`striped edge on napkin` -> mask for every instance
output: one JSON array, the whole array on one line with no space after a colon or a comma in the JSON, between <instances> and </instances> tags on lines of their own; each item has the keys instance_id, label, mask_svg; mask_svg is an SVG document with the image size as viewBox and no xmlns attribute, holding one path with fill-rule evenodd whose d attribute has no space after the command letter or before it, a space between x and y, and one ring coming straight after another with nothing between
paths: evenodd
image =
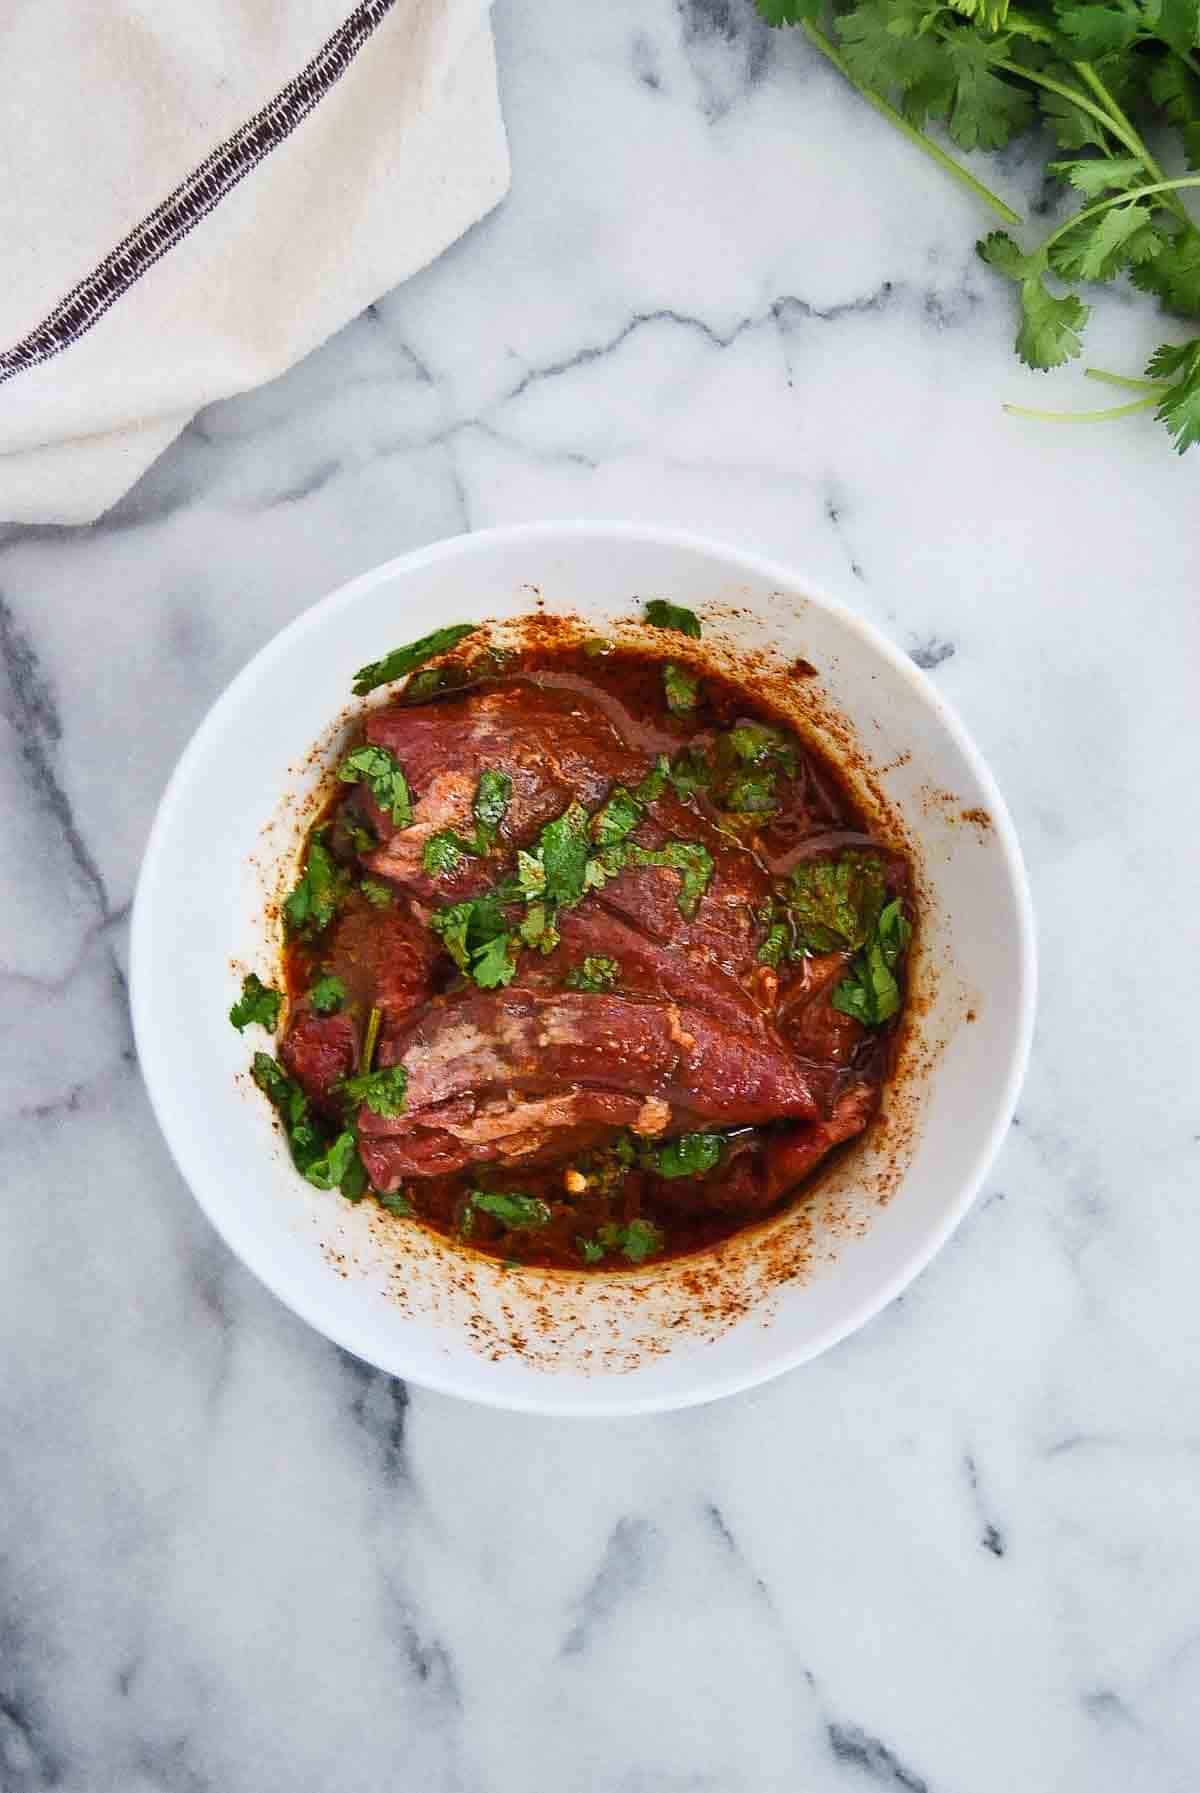
<instances>
[{"instance_id":1,"label":"striped edge on napkin","mask_svg":"<svg viewBox=\"0 0 1200 1793\"><path fill-rule=\"evenodd\" d=\"M487 1L483 0L285 0L19 0L0 11L0 65L5 68L6 103L0 111L0 263L0 521L79 523L95 519L123 494L204 405L276 377L385 292L432 260L503 197L510 179Z\"/></svg>"}]
</instances>

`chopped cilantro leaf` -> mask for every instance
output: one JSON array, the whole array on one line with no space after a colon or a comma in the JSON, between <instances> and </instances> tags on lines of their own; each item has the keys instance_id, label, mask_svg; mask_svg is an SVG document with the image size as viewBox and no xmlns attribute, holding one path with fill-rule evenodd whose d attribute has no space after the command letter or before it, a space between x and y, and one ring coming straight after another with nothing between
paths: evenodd
<instances>
[{"instance_id":1,"label":"chopped cilantro leaf","mask_svg":"<svg viewBox=\"0 0 1200 1793\"><path fill-rule=\"evenodd\" d=\"M781 895L795 928L798 946L810 953L856 950L866 945L882 909L886 891L886 876L883 862L876 855L852 850L834 858L813 859L796 866Z\"/></svg>"},{"instance_id":2,"label":"chopped cilantro leaf","mask_svg":"<svg viewBox=\"0 0 1200 1793\"><path fill-rule=\"evenodd\" d=\"M510 932L493 937L472 955L471 974L475 982L480 988L489 989L503 986L511 982L516 970L516 955L514 949L514 937Z\"/></svg>"},{"instance_id":3,"label":"chopped cilantro leaf","mask_svg":"<svg viewBox=\"0 0 1200 1793\"><path fill-rule=\"evenodd\" d=\"M277 990L263 984L256 974L250 973L244 978L241 995L229 1012L229 1020L240 1033L250 1024L260 1025L270 1032L275 1032L283 998Z\"/></svg>"},{"instance_id":4,"label":"chopped cilantro leaf","mask_svg":"<svg viewBox=\"0 0 1200 1793\"><path fill-rule=\"evenodd\" d=\"M538 948L544 955L554 950L560 942L561 936L553 918L553 911L548 909L544 903L538 901L530 904L518 927L519 938L524 945Z\"/></svg>"},{"instance_id":5,"label":"chopped cilantro leaf","mask_svg":"<svg viewBox=\"0 0 1200 1793\"><path fill-rule=\"evenodd\" d=\"M719 1164L724 1143L723 1135L714 1133L695 1132L682 1135L657 1148L652 1148L646 1153L645 1166L663 1178L672 1179L703 1174Z\"/></svg>"},{"instance_id":6,"label":"chopped cilantro leaf","mask_svg":"<svg viewBox=\"0 0 1200 1793\"><path fill-rule=\"evenodd\" d=\"M359 1154L356 1149L339 1180L339 1189L344 1198L354 1203L360 1201L366 1193L369 1185L366 1169Z\"/></svg>"},{"instance_id":7,"label":"chopped cilantro leaf","mask_svg":"<svg viewBox=\"0 0 1200 1793\"><path fill-rule=\"evenodd\" d=\"M744 723L724 732L715 741L713 793L721 807L735 814L751 815L772 813L778 806L774 783L779 775L795 776L798 764L796 749L781 732L764 724Z\"/></svg>"},{"instance_id":8,"label":"chopped cilantro leaf","mask_svg":"<svg viewBox=\"0 0 1200 1793\"><path fill-rule=\"evenodd\" d=\"M545 869L545 894L548 899L562 906L570 906L578 902L584 891L584 876L588 855L589 818L582 805L574 800L560 817L546 825L541 831L537 853Z\"/></svg>"},{"instance_id":9,"label":"chopped cilantro leaf","mask_svg":"<svg viewBox=\"0 0 1200 1793\"><path fill-rule=\"evenodd\" d=\"M517 856L517 877L521 894L527 899L538 897L545 891L546 873L544 864L536 855L519 849Z\"/></svg>"},{"instance_id":10,"label":"chopped cilantro leaf","mask_svg":"<svg viewBox=\"0 0 1200 1793\"><path fill-rule=\"evenodd\" d=\"M284 903L285 922L291 932L321 933L332 920L345 885L345 877L336 865L320 837L315 835L310 841L304 871Z\"/></svg>"},{"instance_id":11,"label":"chopped cilantro leaf","mask_svg":"<svg viewBox=\"0 0 1200 1793\"><path fill-rule=\"evenodd\" d=\"M365 743L348 754L338 768L338 779L347 783L365 782L374 800L389 816L395 827L404 829L411 824L413 812L411 795L403 770L393 754L386 748Z\"/></svg>"},{"instance_id":12,"label":"chopped cilantro leaf","mask_svg":"<svg viewBox=\"0 0 1200 1793\"><path fill-rule=\"evenodd\" d=\"M756 956L758 963L775 968L779 966L784 956L789 943L789 929L785 923L776 922L771 924L766 938L758 949Z\"/></svg>"},{"instance_id":13,"label":"chopped cilantro leaf","mask_svg":"<svg viewBox=\"0 0 1200 1793\"><path fill-rule=\"evenodd\" d=\"M392 682L415 670L433 657L448 652L476 630L479 625L452 625L440 629L361 668L355 675L353 689L355 696L365 695L383 684Z\"/></svg>"},{"instance_id":14,"label":"chopped cilantro leaf","mask_svg":"<svg viewBox=\"0 0 1200 1793\"><path fill-rule=\"evenodd\" d=\"M495 844L500 827L511 800L512 780L508 774L489 769L481 773L473 804L473 815L476 825L472 839L464 839L452 830L444 830L429 837L424 846L422 856L423 867L430 875L453 876L461 867L465 857L484 857Z\"/></svg>"},{"instance_id":15,"label":"chopped cilantro leaf","mask_svg":"<svg viewBox=\"0 0 1200 1793\"><path fill-rule=\"evenodd\" d=\"M597 1238L603 1251L618 1250L632 1263L641 1263L648 1256L662 1248L664 1237L660 1229L650 1221L641 1216L625 1224L609 1223L599 1228Z\"/></svg>"},{"instance_id":16,"label":"chopped cilantro leaf","mask_svg":"<svg viewBox=\"0 0 1200 1793\"><path fill-rule=\"evenodd\" d=\"M513 780L507 773L487 768L481 773L473 805L473 813L476 823L476 852L482 856L494 844L511 800Z\"/></svg>"},{"instance_id":17,"label":"chopped cilantro leaf","mask_svg":"<svg viewBox=\"0 0 1200 1793\"><path fill-rule=\"evenodd\" d=\"M277 1110L295 1167L315 1187L328 1190L338 1184L348 1199L357 1200L365 1188L365 1176L355 1150L355 1137L352 1131L344 1130L330 1141L328 1130L314 1121L306 1095L269 1054L255 1053L251 1069L252 1078Z\"/></svg>"},{"instance_id":18,"label":"chopped cilantro leaf","mask_svg":"<svg viewBox=\"0 0 1200 1793\"><path fill-rule=\"evenodd\" d=\"M696 615L691 610L660 599L653 599L646 602L644 608L644 621L651 626L674 630L696 639L701 637L701 625Z\"/></svg>"},{"instance_id":19,"label":"chopped cilantro leaf","mask_svg":"<svg viewBox=\"0 0 1200 1793\"><path fill-rule=\"evenodd\" d=\"M670 763L668 777L677 794L681 796L688 796L699 790L708 788L712 782L712 770L703 751L695 746L689 746L681 751Z\"/></svg>"},{"instance_id":20,"label":"chopped cilantro leaf","mask_svg":"<svg viewBox=\"0 0 1200 1793\"><path fill-rule=\"evenodd\" d=\"M664 1238L661 1230L647 1219L639 1217L632 1220L625 1226L621 1249L626 1258L633 1263L641 1263L648 1256L662 1249Z\"/></svg>"},{"instance_id":21,"label":"chopped cilantro leaf","mask_svg":"<svg viewBox=\"0 0 1200 1793\"><path fill-rule=\"evenodd\" d=\"M637 797L623 785L616 785L605 802L592 818L591 829L594 840L601 848L623 841L637 826L644 816L644 807Z\"/></svg>"},{"instance_id":22,"label":"chopped cilantro leaf","mask_svg":"<svg viewBox=\"0 0 1200 1793\"><path fill-rule=\"evenodd\" d=\"M311 987L308 993L311 1007L319 1014L330 1014L339 1010L346 998L346 987L339 978L333 975L326 974L319 978Z\"/></svg>"},{"instance_id":23,"label":"chopped cilantro leaf","mask_svg":"<svg viewBox=\"0 0 1200 1793\"><path fill-rule=\"evenodd\" d=\"M620 973L620 966L616 960L602 956L586 956L580 964L571 968L564 979L564 984L567 989L578 992L599 993L612 990L616 986Z\"/></svg>"},{"instance_id":24,"label":"chopped cilantro leaf","mask_svg":"<svg viewBox=\"0 0 1200 1793\"><path fill-rule=\"evenodd\" d=\"M399 1216L411 1216L414 1212L411 1201L401 1189L391 1192L377 1192L377 1199L379 1203L386 1211Z\"/></svg>"},{"instance_id":25,"label":"chopped cilantro leaf","mask_svg":"<svg viewBox=\"0 0 1200 1793\"><path fill-rule=\"evenodd\" d=\"M670 763L665 755L658 755L653 768L639 782L633 792L634 797L644 806L652 805L662 794L670 777Z\"/></svg>"},{"instance_id":26,"label":"chopped cilantro leaf","mask_svg":"<svg viewBox=\"0 0 1200 1793\"><path fill-rule=\"evenodd\" d=\"M585 1261L589 1263L595 1263L601 1261L605 1254L605 1250L598 1240L578 1237L576 1243Z\"/></svg>"},{"instance_id":27,"label":"chopped cilantro leaf","mask_svg":"<svg viewBox=\"0 0 1200 1793\"><path fill-rule=\"evenodd\" d=\"M356 852L361 855L373 852L379 844L374 831L366 826L343 818L345 829L350 841Z\"/></svg>"},{"instance_id":28,"label":"chopped cilantro leaf","mask_svg":"<svg viewBox=\"0 0 1200 1793\"><path fill-rule=\"evenodd\" d=\"M359 887L362 894L373 907L380 908L388 907L394 898L392 888L387 884L365 876L361 881Z\"/></svg>"},{"instance_id":29,"label":"chopped cilantro leaf","mask_svg":"<svg viewBox=\"0 0 1200 1793\"><path fill-rule=\"evenodd\" d=\"M340 1080L334 1087L348 1103L365 1105L371 1113L385 1117L397 1117L404 1111L407 1088L407 1073L403 1065L397 1064L385 1068L365 1071Z\"/></svg>"},{"instance_id":30,"label":"chopped cilantro leaf","mask_svg":"<svg viewBox=\"0 0 1200 1793\"><path fill-rule=\"evenodd\" d=\"M629 841L604 850L597 856L608 875L626 866L663 868L677 871L682 875L677 902L680 913L688 918L694 914L711 880L714 868L711 855L701 843L672 840L659 849L645 849ZM610 859L613 863L613 871L609 871Z\"/></svg>"},{"instance_id":31,"label":"chopped cilantro leaf","mask_svg":"<svg viewBox=\"0 0 1200 1793\"><path fill-rule=\"evenodd\" d=\"M446 830L432 835L425 841L422 852L422 863L425 871L432 876L452 876L460 869L464 861L464 844L453 831Z\"/></svg>"},{"instance_id":32,"label":"chopped cilantro leaf","mask_svg":"<svg viewBox=\"0 0 1200 1793\"><path fill-rule=\"evenodd\" d=\"M332 1189L342 1183L356 1158L356 1138L353 1130L343 1130L335 1138L326 1151L309 1162L304 1173L308 1181L318 1188L324 1190Z\"/></svg>"},{"instance_id":33,"label":"chopped cilantro leaf","mask_svg":"<svg viewBox=\"0 0 1200 1793\"><path fill-rule=\"evenodd\" d=\"M552 1214L549 1206L540 1199L521 1192L503 1192L472 1189L467 1198L469 1209L487 1214L498 1221L507 1229L516 1231L537 1229L548 1223Z\"/></svg>"},{"instance_id":34,"label":"chopped cilantro leaf","mask_svg":"<svg viewBox=\"0 0 1200 1793\"><path fill-rule=\"evenodd\" d=\"M406 704L419 704L435 696L451 683L447 676L447 669L439 667L428 667L413 674L406 685L403 695Z\"/></svg>"},{"instance_id":35,"label":"chopped cilantro leaf","mask_svg":"<svg viewBox=\"0 0 1200 1793\"><path fill-rule=\"evenodd\" d=\"M722 736L718 744L718 753L725 752L737 763L750 766L775 765L785 769L794 769L796 762L796 750L781 731L764 724L746 723L734 727Z\"/></svg>"},{"instance_id":36,"label":"chopped cilantro leaf","mask_svg":"<svg viewBox=\"0 0 1200 1793\"><path fill-rule=\"evenodd\" d=\"M267 1053L257 1052L252 1061L251 1074L254 1081L276 1108L282 1110L290 1102L292 1093L302 1094L283 1070L276 1059Z\"/></svg>"},{"instance_id":37,"label":"chopped cilantro leaf","mask_svg":"<svg viewBox=\"0 0 1200 1793\"><path fill-rule=\"evenodd\" d=\"M722 807L734 814L742 815L771 814L778 808L775 792L773 774L769 771L741 773L726 783L721 796Z\"/></svg>"},{"instance_id":38,"label":"chopped cilantro leaf","mask_svg":"<svg viewBox=\"0 0 1200 1793\"><path fill-rule=\"evenodd\" d=\"M430 918L430 927L440 938L444 947L461 971L470 973L470 948L468 941L470 927L475 917L477 901L469 899L440 909Z\"/></svg>"},{"instance_id":39,"label":"chopped cilantro leaf","mask_svg":"<svg viewBox=\"0 0 1200 1793\"><path fill-rule=\"evenodd\" d=\"M676 714L687 713L696 707L699 694L699 680L685 668L673 662L669 662L664 665L662 673L665 696L669 710Z\"/></svg>"},{"instance_id":40,"label":"chopped cilantro leaf","mask_svg":"<svg viewBox=\"0 0 1200 1793\"><path fill-rule=\"evenodd\" d=\"M864 947L853 959L846 977L837 985L830 999L833 1007L869 1026L880 1026L900 1011L901 994L894 970L911 937L911 927L904 915L899 900L895 899L880 912L872 932Z\"/></svg>"},{"instance_id":41,"label":"chopped cilantro leaf","mask_svg":"<svg viewBox=\"0 0 1200 1793\"><path fill-rule=\"evenodd\" d=\"M482 987L492 988L511 981L516 965L513 937L504 918L499 900L493 892L436 910L429 923L458 967Z\"/></svg>"}]
</instances>

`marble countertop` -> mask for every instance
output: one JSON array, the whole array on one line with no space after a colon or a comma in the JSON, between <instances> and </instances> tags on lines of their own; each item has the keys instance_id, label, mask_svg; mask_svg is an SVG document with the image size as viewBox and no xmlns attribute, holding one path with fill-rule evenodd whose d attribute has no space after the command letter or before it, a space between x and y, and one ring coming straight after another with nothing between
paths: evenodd
<instances>
[{"instance_id":1,"label":"marble countertop","mask_svg":"<svg viewBox=\"0 0 1200 1793\"><path fill-rule=\"evenodd\" d=\"M798 39L769 37L739 0L503 0L496 26L515 173L511 198L470 237L272 387L207 411L120 507L95 527L0 532L4 1243L0 1256L0 1788L96 1793L826 1793L1192 1793L1200 1749L1200 1468L1195 925L1197 871L1195 515L1200 454L1180 461L1150 421L1070 429L1005 417L1002 399L1074 403L1081 383L1023 374L1011 355L1012 297L972 255L985 218L860 105ZM333 585L412 545L493 523L557 515L638 517L687 526L794 561L889 633L958 705L1009 797L1030 863L1043 943L1043 993L1034 1063L1011 1137L968 1222L903 1300L822 1360L752 1395L677 1416L590 1425L503 1416L406 1388L345 1357L281 1309L219 1244L168 1160L139 1080L125 1002L127 911L153 808L176 755L214 696L267 637ZM1134 370L1159 333L1146 305L1101 299L1088 348L1102 364ZM1011 156L998 179L1019 207L1036 200L1036 161Z\"/></svg>"}]
</instances>

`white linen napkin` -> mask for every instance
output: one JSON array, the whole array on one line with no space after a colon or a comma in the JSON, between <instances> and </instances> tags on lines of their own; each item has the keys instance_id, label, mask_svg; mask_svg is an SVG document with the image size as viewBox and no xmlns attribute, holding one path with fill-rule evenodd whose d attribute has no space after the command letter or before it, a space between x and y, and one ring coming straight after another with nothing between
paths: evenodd
<instances>
[{"instance_id":1,"label":"white linen napkin","mask_svg":"<svg viewBox=\"0 0 1200 1793\"><path fill-rule=\"evenodd\" d=\"M202 406L275 377L387 290L426 264L498 202L509 185L507 148L498 102L488 0L158 0L10 0L0 8L0 65L5 69L0 151L0 521L76 523L92 520L120 497Z\"/></svg>"}]
</instances>

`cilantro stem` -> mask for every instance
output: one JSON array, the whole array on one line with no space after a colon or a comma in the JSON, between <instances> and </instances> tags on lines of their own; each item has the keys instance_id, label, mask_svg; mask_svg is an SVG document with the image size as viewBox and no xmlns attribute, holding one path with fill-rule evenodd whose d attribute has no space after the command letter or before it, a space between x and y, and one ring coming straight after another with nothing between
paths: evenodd
<instances>
[{"instance_id":1,"label":"cilantro stem","mask_svg":"<svg viewBox=\"0 0 1200 1793\"><path fill-rule=\"evenodd\" d=\"M1073 66L1095 95L1102 101L1124 142L1141 161L1155 182L1162 183L1166 178L1164 172L1129 119L1091 65L1086 62L1075 62ZM1166 203L1190 225L1192 220L1181 202L1173 198Z\"/></svg>"},{"instance_id":2,"label":"cilantro stem","mask_svg":"<svg viewBox=\"0 0 1200 1793\"><path fill-rule=\"evenodd\" d=\"M381 1023L381 1010L373 1007L370 1012L365 1033L362 1053L361 1070L365 1073L371 1070Z\"/></svg>"},{"instance_id":3,"label":"cilantro stem","mask_svg":"<svg viewBox=\"0 0 1200 1793\"><path fill-rule=\"evenodd\" d=\"M1120 418L1145 409L1159 402L1160 393L1154 392L1140 399L1114 407L1088 411L1056 411L1027 407L1010 403L1003 404L1002 409L1006 414L1045 421L1072 422L1100 421Z\"/></svg>"},{"instance_id":4,"label":"cilantro stem","mask_svg":"<svg viewBox=\"0 0 1200 1793\"><path fill-rule=\"evenodd\" d=\"M912 143L947 173L970 191L1008 224L1020 224L1021 218L1016 212L931 139L913 126L888 102L857 79L836 47L824 33L809 20L802 19L799 24L809 40L830 62L863 99Z\"/></svg>"},{"instance_id":5,"label":"cilantro stem","mask_svg":"<svg viewBox=\"0 0 1200 1793\"><path fill-rule=\"evenodd\" d=\"M1045 238L1039 253L1044 255L1053 244L1085 220L1107 211L1118 205L1129 205L1158 193L1200 186L1200 173L1169 180L1162 180L1111 196L1073 214Z\"/></svg>"},{"instance_id":6,"label":"cilantro stem","mask_svg":"<svg viewBox=\"0 0 1200 1793\"><path fill-rule=\"evenodd\" d=\"M1080 91L1047 75L1005 58L999 58L991 65L1053 92L1066 99L1093 118L1118 139L1140 160L1145 161L1145 147L1130 127L1123 128L1112 115L1090 100Z\"/></svg>"},{"instance_id":7,"label":"cilantro stem","mask_svg":"<svg viewBox=\"0 0 1200 1793\"><path fill-rule=\"evenodd\" d=\"M1150 380L1143 378L1119 375L1101 369L1089 367L1085 369L1085 376L1098 382L1120 388L1134 390L1145 390L1159 392L1169 390L1171 382Z\"/></svg>"}]
</instances>

